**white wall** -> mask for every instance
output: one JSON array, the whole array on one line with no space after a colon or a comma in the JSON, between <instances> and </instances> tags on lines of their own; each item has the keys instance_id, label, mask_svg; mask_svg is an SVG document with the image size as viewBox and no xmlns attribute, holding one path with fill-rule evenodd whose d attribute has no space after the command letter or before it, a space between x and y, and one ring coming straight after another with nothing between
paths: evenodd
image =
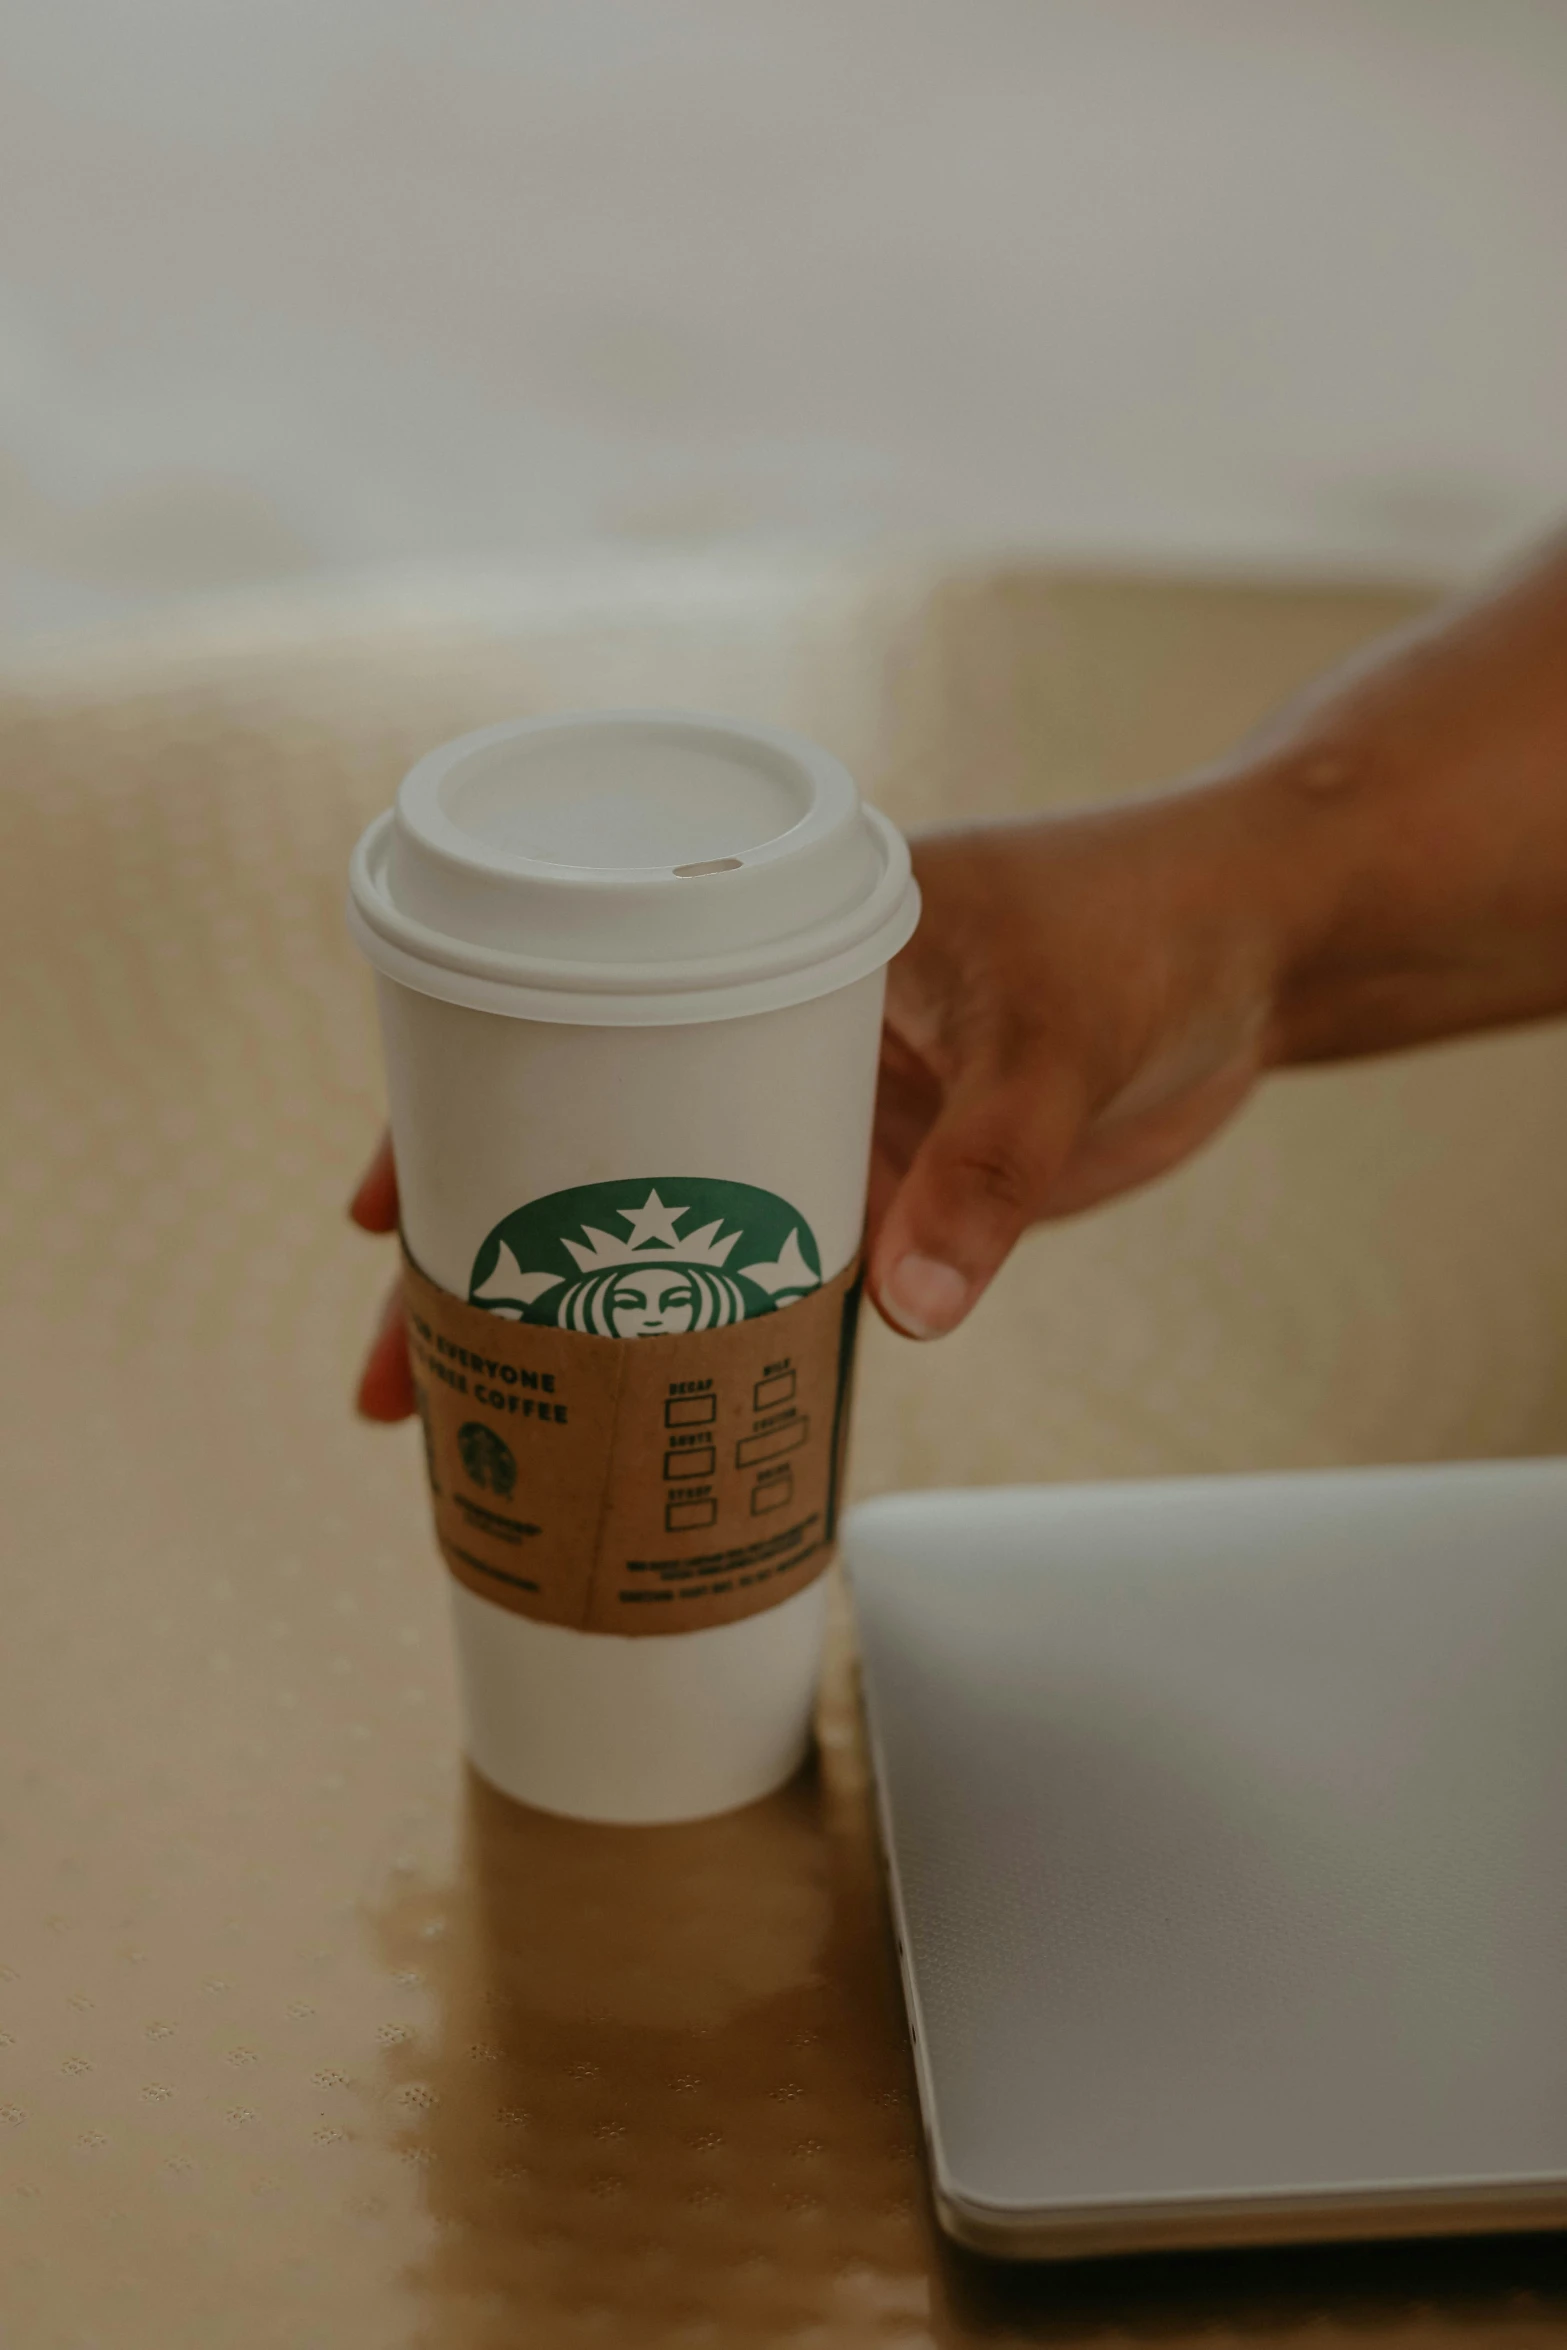
<instances>
[{"instance_id":1,"label":"white wall","mask_svg":"<svg viewBox=\"0 0 1567 2350\"><path fill-rule=\"evenodd\" d=\"M1485 559L1567 504L1567 6L1532 0L10 0L0 48L0 628L53 623L164 596L290 573L541 548L591 537L911 530L1168 564L1442 571Z\"/></svg>"}]
</instances>

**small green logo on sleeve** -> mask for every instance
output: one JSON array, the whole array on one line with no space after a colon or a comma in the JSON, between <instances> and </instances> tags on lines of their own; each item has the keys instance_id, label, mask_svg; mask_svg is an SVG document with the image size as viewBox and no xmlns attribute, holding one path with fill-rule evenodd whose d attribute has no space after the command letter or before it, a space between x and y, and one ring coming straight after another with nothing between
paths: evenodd
<instances>
[{"instance_id":1,"label":"small green logo on sleeve","mask_svg":"<svg viewBox=\"0 0 1567 2350\"><path fill-rule=\"evenodd\" d=\"M458 1448L465 1471L473 1483L505 1499L513 1492L517 1481L517 1461L506 1441L482 1422L468 1422L458 1430Z\"/></svg>"},{"instance_id":2,"label":"small green logo on sleeve","mask_svg":"<svg viewBox=\"0 0 1567 2350\"><path fill-rule=\"evenodd\" d=\"M792 1303L821 1284L820 1258L810 1226L782 1198L757 1187L710 1179L660 1177L580 1186L550 1194L513 1212L494 1228L476 1253L470 1281L469 1301L509 1319L621 1338L682 1333L739 1322Z\"/></svg>"}]
</instances>

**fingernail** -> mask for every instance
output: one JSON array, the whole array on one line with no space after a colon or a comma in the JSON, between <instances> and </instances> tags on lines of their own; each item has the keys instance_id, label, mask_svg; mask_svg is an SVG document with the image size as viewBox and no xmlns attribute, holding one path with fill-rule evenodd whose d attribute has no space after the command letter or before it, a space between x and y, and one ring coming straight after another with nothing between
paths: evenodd
<instances>
[{"instance_id":1,"label":"fingernail","mask_svg":"<svg viewBox=\"0 0 1567 2350\"><path fill-rule=\"evenodd\" d=\"M904 1256L893 1268L882 1288L881 1301L889 1316L905 1334L920 1340L942 1335L960 1320L970 1294L970 1282L954 1268L916 1252Z\"/></svg>"}]
</instances>

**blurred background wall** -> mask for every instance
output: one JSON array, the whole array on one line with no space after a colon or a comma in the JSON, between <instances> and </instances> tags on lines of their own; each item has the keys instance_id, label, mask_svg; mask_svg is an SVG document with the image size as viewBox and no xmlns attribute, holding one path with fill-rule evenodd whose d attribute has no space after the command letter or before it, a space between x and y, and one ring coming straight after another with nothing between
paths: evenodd
<instances>
[{"instance_id":1,"label":"blurred background wall","mask_svg":"<svg viewBox=\"0 0 1567 2350\"><path fill-rule=\"evenodd\" d=\"M1567 507L1567 6L1560 0L133 0L10 0L0 35L0 627L8 638L224 588L404 564L500 561L591 541L912 535L1183 571L1448 575L1489 559Z\"/></svg>"}]
</instances>

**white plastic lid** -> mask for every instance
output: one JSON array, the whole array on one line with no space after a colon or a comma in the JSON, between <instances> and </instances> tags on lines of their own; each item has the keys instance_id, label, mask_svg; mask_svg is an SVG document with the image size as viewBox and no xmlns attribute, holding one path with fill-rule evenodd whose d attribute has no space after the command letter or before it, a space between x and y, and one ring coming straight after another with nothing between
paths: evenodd
<instances>
[{"instance_id":1,"label":"white plastic lid","mask_svg":"<svg viewBox=\"0 0 1567 2350\"><path fill-rule=\"evenodd\" d=\"M699 1022L783 1007L830 992L883 965L911 935L920 907L903 837L861 798L843 765L805 739L779 730L679 711L633 710L513 722L467 735L425 756L404 779L395 806L370 825L353 855L349 924L376 969L419 992L473 1008L539 1020L613 1026Z\"/></svg>"}]
</instances>

